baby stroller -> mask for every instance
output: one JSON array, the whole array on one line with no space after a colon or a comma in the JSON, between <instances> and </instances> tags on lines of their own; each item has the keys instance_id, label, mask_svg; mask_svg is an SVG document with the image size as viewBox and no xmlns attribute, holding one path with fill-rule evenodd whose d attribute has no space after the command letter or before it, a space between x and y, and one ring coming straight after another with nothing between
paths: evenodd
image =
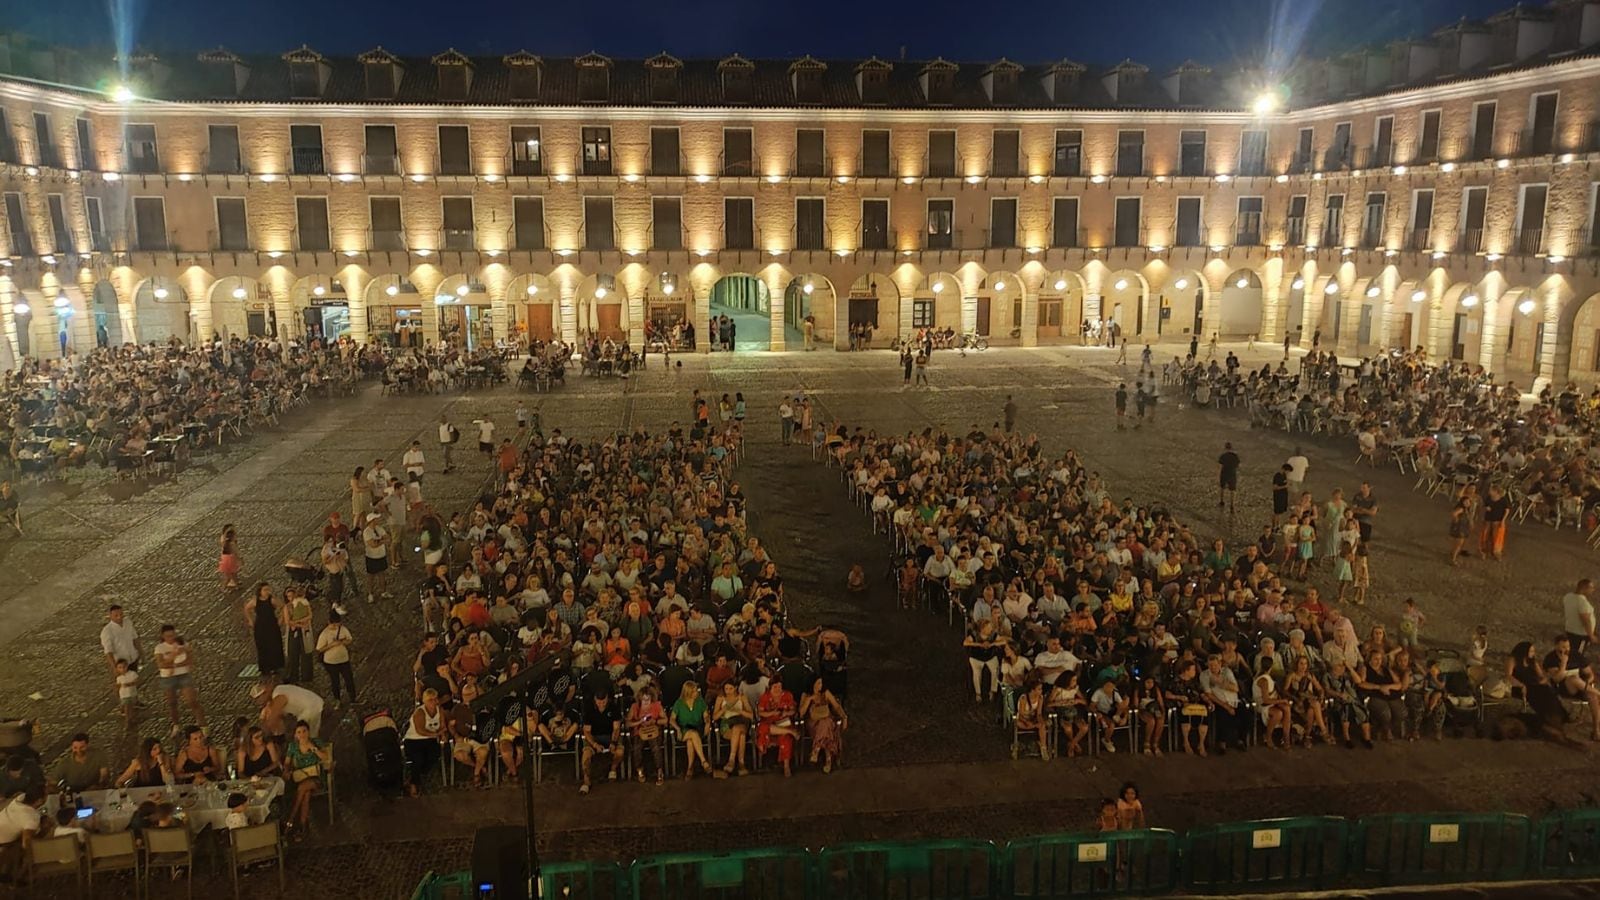
<instances>
[{"instance_id":1,"label":"baby stroller","mask_svg":"<svg viewBox=\"0 0 1600 900\"><path fill-rule=\"evenodd\" d=\"M321 583L323 572L320 562L320 551L314 551L303 558L290 557L283 564L284 571L292 582L303 589L308 600L315 602L322 593Z\"/></svg>"},{"instance_id":2,"label":"baby stroller","mask_svg":"<svg viewBox=\"0 0 1600 900\"><path fill-rule=\"evenodd\" d=\"M380 790L402 788L404 781L404 760L399 730L388 709L382 709L363 718L362 731L362 740L366 761L369 784Z\"/></svg>"},{"instance_id":3,"label":"baby stroller","mask_svg":"<svg viewBox=\"0 0 1600 900\"><path fill-rule=\"evenodd\" d=\"M1445 689L1446 715L1445 720L1457 733L1469 727L1475 731L1484 720L1484 705L1480 689L1473 684L1466 665L1458 651L1445 649L1436 649L1430 652L1431 659L1438 662Z\"/></svg>"}]
</instances>

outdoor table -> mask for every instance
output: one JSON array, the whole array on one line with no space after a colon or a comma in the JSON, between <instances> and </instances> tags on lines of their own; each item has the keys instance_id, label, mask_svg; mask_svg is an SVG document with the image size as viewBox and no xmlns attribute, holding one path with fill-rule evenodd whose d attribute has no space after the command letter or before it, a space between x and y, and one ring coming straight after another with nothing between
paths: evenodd
<instances>
[{"instance_id":1,"label":"outdoor table","mask_svg":"<svg viewBox=\"0 0 1600 900\"><path fill-rule=\"evenodd\" d=\"M269 777L264 779L211 782L199 785L182 785L90 791L76 794L77 808L93 810L88 829L100 833L117 833L128 828L137 809L144 802L170 800L197 833L206 828L223 829L228 812L227 799L233 793L244 793L249 799L247 814L253 825L268 819L270 803L284 792L284 784L281 778ZM53 817L60 807L61 794L51 794L41 812Z\"/></svg>"}]
</instances>

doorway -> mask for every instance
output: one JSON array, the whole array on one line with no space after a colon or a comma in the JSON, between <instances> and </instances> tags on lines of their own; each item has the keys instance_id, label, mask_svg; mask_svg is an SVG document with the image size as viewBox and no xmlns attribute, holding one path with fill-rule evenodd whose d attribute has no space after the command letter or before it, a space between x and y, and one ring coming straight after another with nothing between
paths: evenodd
<instances>
[{"instance_id":1,"label":"doorway","mask_svg":"<svg viewBox=\"0 0 1600 900\"><path fill-rule=\"evenodd\" d=\"M1402 315L1399 332L1397 336L1398 342L1392 339L1391 344L1404 350L1408 350L1416 344L1413 335L1415 313L1407 312Z\"/></svg>"},{"instance_id":2,"label":"doorway","mask_svg":"<svg viewBox=\"0 0 1600 900\"><path fill-rule=\"evenodd\" d=\"M732 319L734 350L768 350L771 346L770 298L766 284L754 276L736 274L722 277L713 285L710 298L710 316L714 319L722 315ZM713 342L713 346L718 346L719 342Z\"/></svg>"},{"instance_id":3,"label":"doorway","mask_svg":"<svg viewBox=\"0 0 1600 900\"><path fill-rule=\"evenodd\" d=\"M974 328L977 334L986 337L990 335L990 322L992 310L992 298L984 295L977 298Z\"/></svg>"},{"instance_id":4,"label":"doorway","mask_svg":"<svg viewBox=\"0 0 1600 900\"><path fill-rule=\"evenodd\" d=\"M1062 311L1062 301L1058 299L1043 299L1039 303L1037 328L1039 337L1060 337L1061 333Z\"/></svg>"},{"instance_id":5,"label":"doorway","mask_svg":"<svg viewBox=\"0 0 1600 900\"><path fill-rule=\"evenodd\" d=\"M1454 316L1451 341L1451 358L1455 360L1465 360L1465 347L1463 339L1467 326L1468 318L1466 314L1457 312Z\"/></svg>"}]
</instances>

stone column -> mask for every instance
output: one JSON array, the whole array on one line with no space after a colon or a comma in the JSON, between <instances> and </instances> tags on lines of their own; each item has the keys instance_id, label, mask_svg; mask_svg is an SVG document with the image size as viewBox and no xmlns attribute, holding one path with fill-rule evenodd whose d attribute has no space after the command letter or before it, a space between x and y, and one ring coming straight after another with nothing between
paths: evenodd
<instances>
[{"instance_id":1,"label":"stone column","mask_svg":"<svg viewBox=\"0 0 1600 900\"><path fill-rule=\"evenodd\" d=\"M1020 344L1024 347L1037 347L1039 342L1038 327L1038 309L1040 294L1039 289L1029 289L1025 286L1021 286L1022 294L1022 315L1020 325Z\"/></svg>"}]
</instances>

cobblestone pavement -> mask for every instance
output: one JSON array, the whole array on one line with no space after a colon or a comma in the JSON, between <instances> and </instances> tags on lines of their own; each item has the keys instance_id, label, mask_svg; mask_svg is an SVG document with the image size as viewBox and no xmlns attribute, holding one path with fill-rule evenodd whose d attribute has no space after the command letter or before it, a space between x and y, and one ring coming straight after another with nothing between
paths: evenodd
<instances>
[{"instance_id":1,"label":"cobblestone pavement","mask_svg":"<svg viewBox=\"0 0 1600 900\"><path fill-rule=\"evenodd\" d=\"M461 428L485 413L509 429L519 398L551 427L585 438L636 427L658 429L687 417L693 387L711 397L742 390L749 407L750 453L737 474L749 494L753 530L774 548L801 623L834 622L850 632L854 646L846 769L827 780L815 774L601 791L580 804L568 773L539 790L542 844L552 857L625 856L668 849L949 835L995 836L1087 826L1091 802L1126 777L1141 781L1160 825L1271 815L1470 808L1539 812L1576 803L1596 756L1537 743L1502 745L1477 740L1385 747L1366 755L1338 750L1252 754L1210 761L1103 758L1097 761L1011 762L991 711L971 706L956 631L940 616L896 611L882 580L865 599L845 601L841 579L850 562L882 574L889 549L845 496L836 472L811 461L805 448L779 446L776 407L781 393L804 390L816 398L822 416L882 431L992 424L1009 392L1017 397L1020 430L1037 433L1049 453L1074 446L1119 496L1162 501L1204 533L1250 540L1269 516L1269 476L1300 438L1250 429L1244 410L1186 410L1165 395L1156 422L1136 431L1115 432L1110 392L1133 373L1104 349L1050 348L935 355L929 388L903 388L893 354L792 353L683 358L682 368L652 367L628 382L571 377L567 387L545 395L496 390L399 399L368 392L293 413L278 428L200 458L176 475L143 484L78 473L65 485L23 488L27 535L0 544L0 714L42 718L38 747L52 759L80 729L125 763L138 736L164 733L165 713L153 685L145 688L141 723L123 728L96 640L108 596L122 603L149 642L162 622L174 622L195 647L202 702L219 725L251 710L244 671L254 656L241 613L244 591L222 592L215 574L217 535L225 522L238 526L246 586L261 578L282 586L284 557L309 551L329 510L348 510L344 487L352 469L382 455L394 464L414 437L431 453L424 495L444 511L467 506L487 477L488 462L467 450L456 473L442 477L432 426L443 411ZM1319 496L1369 477L1382 502L1372 559L1372 594L1356 621L1396 623L1402 598L1413 595L1427 616L1426 643L1461 648L1474 624L1486 623L1498 651L1525 637L1544 641L1559 628L1559 595L1595 568L1578 532L1514 524L1506 562L1446 566L1445 501L1413 494L1409 475L1354 467L1353 443L1306 439L1310 488ZM302 896L399 896L427 870L464 867L474 824L519 816L518 795L504 788L470 797L444 792L414 804L375 796L365 785L352 713L334 731L340 769L338 821L291 851L291 880ZM351 609L361 708L409 708L407 669L421 623L407 589L397 599ZM1222 515L1214 505L1215 458L1229 439L1244 459L1237 515ZM1052 804L1006 785L1044 786ZM1249 364L1277 357L1238 348ZM790 816L784 797L810 811Z\"/></svg>"}]
</instances>

